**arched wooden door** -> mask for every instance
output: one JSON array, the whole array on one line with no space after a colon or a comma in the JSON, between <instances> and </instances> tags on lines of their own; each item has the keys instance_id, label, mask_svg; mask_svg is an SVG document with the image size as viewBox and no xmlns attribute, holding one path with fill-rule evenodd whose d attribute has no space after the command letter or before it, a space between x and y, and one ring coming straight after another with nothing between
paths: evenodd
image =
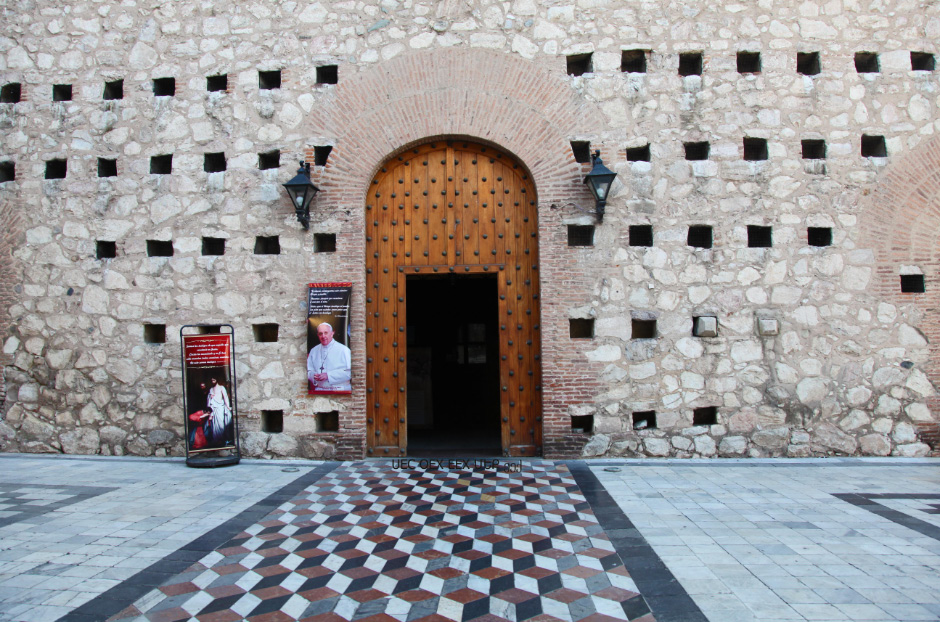
<instances>
[{"instance_id":1,"label":"arched wooden door","mask_svg":"<svg viewBox=\"0 0 940 622\"><path fill-rule=\"evenodd\" d=\"M542 415L540 354L537 201L534 184L522 165L509 155L488 146L460 140L440 140L411 149L387 161L371 184L366 203L367 405L368 454L372 456L407 456L407 357L406 276L442 274L497 274L499 341L499 411L503 455L530 456L541 454Z\"/></svg>"}]
</instances>

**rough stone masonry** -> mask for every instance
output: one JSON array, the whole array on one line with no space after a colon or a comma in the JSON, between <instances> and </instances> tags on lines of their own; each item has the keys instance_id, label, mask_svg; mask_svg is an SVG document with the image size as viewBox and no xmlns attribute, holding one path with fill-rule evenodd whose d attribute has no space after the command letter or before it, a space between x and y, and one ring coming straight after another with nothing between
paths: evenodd
<instances>
[{"instance_id":1,"label":"rough stone masonry","mask_svg":"<svg viewBox=\"0 0 940 622\"><path fill-rule=\"evenodd\" d=\"M361 457L365 448L364 335L353 334L353 397L305 396L305 283L346 279L354 283L353 325L364 326L364 192L373 174L397 150L436 136L478 139L514 154L532 171L539 197L546 456L726 456L923 455L931 449L916 434L935 425L940 374L937 255L940 220L940 74L935 70L940 13L936 3L901 0L687 2L515 1L178 2L66 0L55 5L19 0L0 8L0 334L2 341L0 451L179 456L184 446L178 327L196 322L234 325L243 451L252 456ZM319 187L309 232L301 229L279 185L292 176L298 159L311 161ZM585 148L598 151L618 177L601 224L583 184ZM283 412L283 433L262 432L261 411ZM278 324L277 342L253 341L253 325ZM588 245L569 245L570 226L595 227ZM339 431L322 430L316 414L339 411ZM280 254L257 254L258 237L278 238ZM336 235L336 252L318 252L317 235ZM587 337L572 338L571 320L587 320Z\"/></svg>"}]
</instances>

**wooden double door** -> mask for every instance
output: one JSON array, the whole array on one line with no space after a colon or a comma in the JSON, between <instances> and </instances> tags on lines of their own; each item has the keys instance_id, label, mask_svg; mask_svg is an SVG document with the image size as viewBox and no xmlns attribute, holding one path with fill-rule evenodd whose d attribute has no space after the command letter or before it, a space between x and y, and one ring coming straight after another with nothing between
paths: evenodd
<instances>
[{"instance_id":1,"label":"wooden double door","mask_svg":"<svg viewBox=\"0 0 940 622\"><path fill-rule=\"evenodd\" d=\"M496 409L495 413L481 413L480 422L492 415L501 453L506 456L532 456L541 454L542 422L537 201L534 184L522 165L511 156L492 147L461 140L442 140L415 147L388 160L372 181L366 202L366 243L367 451L370 456L395 457L408 455L408 400L409 380L409 339L412 344L412 373L419 353L421 327L408 320L408 291L421 292L421 313L412 312L416 319L428 324L427 307L432 305L436 325L454 322L453 330L439 333L459 336L435 351L450 352L444 360L421 361L438 369L461 357L468 365L447 367L459 374L487 356L498 357L498 372L467 375L465 384L455 377L437 389L433 419L444 429L460 434L461 425L440 399L442 390L462 407L480 394L492 390L493 400L478 400L481 409ZM459 300L462 306L480 305L482 317L488 308L496 311L489 331L471 322L464 327L456 325L475 315L466 309L448 308L447 301ZM474 293L466 297L434 296L434 287L465 287ZM481 280L493 286L479 288Z\"/></svg>"}]
</instances>

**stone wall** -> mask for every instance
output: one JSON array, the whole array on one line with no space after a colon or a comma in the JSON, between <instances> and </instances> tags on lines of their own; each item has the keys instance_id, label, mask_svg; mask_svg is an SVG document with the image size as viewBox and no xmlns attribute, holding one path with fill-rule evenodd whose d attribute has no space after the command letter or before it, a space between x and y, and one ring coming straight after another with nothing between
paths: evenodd
<instances>
[{"instance_id":1,"label":"stone wall","mask_svg":"<svg viewBox=\"0 0 940 622\"><path fill-rule=\"evenodd\" d=\"M928 3L659 3L413 2L305 3L270 2L207 8L198 3L69 3L46 8L26 2L4 9L8 26L0 39L0 84L21 84L20 102L0 104L0 161L15 164L15 179L0 183L0 308L6 400L0 425L0 450L161 455L180 452L182 428L178 329L193 322L234 324L244 447L251 456L359 457L364 447L364 400L361 373L351 398L309 399L304 395L305 283L313 281L353 281L353 325L363 326L363 196L372 174L392 152L427 137L465 136L493 143L515 154L533 173L539 195L545 404L545 452L550 455L738 456L858 454L922 455L912 425L933 422L940 361L935 352L937 191L933 137L938 125L938 71L912 71L911 51L937 54L940 12ZM589 141L619 177L591 247L567 246L567 224L594 225L593 204L580 182L589 165L575 162L569 141ZM302 157L314 163L316 146L333 148L325 166L314 166L317 197L309 233L300 228L280 188ZM689 247L688 225L712 226L713 248ZM899 274L925 274L926 294L900 294ZM283 410L284 434L261 432L260 411ZM703 74L679 76L680 53L703 53ZM772 247L748 247L748 225L772 226ZM253 343L252 324L278 323L278 343ZM717 337L692 336L694 316L717 317ZM571 318L594 320L593 339L569 339ZM255 236L279 236L280 255L255 255ZM819 74L798 74L797 53L819 52ZM630 226L652 225L653 246L630 246ZM862 135L884 137L885 156L862 157ZM340 432L317 430L316 412L340 411ZM760 52L760 72L739 73L737 52ZM623 72L624 50L642 50L646 72ZM856 52L878 53L878 73L856 72ZM336 233L336 253L315 253L313 233ZM826 159L803 159L802 140L825 140ZM766 159L745 160L744 139L766 140ZM173 257L147 257L147 240L173 241ZM708 160L686 161L684 143L709 142ZM806 227L832 229L832 245L810 246ZM151 156L172 154L172 175L151 174ZM167 343L145 343L144 324L166 325ZM633 320L656 320L655 338L633 338ZM226 239L223 256L202 255L203 237ZM693 425L694 408L717 407L715 424ZM225 172L204 172L206 153L225 153ZM154 96L153 79L175 77L174 96ZM68 162L65 179L43 179L52 158ZM259 71L280 70L280 88L260 89ZM123 79L123 99L104 100L104 83ZM280 151L280 167L260 171L258 154ZM116 258L97 259L96 241L116 242ZM98 158L116 160L117 176L98 177ZM568 63L591 54L587 73L569 76ZM655 411L655 424L635 430L633 413ZM207 76L228 75L226 90L207 93ZM353 336L354 368L365 370L361 336ZM72 101L53 101L53 86L72 85ZM647 145L650 161L628 160L628 150ZM336 85L323 69L337 67Z\"/></svg>"}]
</instances>

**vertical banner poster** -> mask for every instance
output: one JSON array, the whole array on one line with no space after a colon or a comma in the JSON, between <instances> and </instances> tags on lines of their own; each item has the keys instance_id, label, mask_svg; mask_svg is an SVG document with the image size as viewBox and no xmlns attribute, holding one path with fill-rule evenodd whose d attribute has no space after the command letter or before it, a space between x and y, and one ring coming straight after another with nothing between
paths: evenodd
<instances>
[{"instance_id":1,"label":"vertical banner poster","mask_svg":"<svg viewBox=\"0 0 940 622\"><path fill-rule=\"evenodd\" d=\"M309 283L307 330L308 328L307 348L308 354L306 363L309 394L351 394L351 355L349 344L350 329L349 322L349 311L352 283Z\"/></svg>"},{"instance_id":2,"label":"vertical banner poster","mask_svg":"<svg viewBox=\"0 0 940 622\"><path fill-rule=\"evenodd\" d=\"M183 370L186 412L188 449L190 453L230 449L235 448L235 407L232 388L232 334L207 334L203 335L183 335Z\"/></svg>"}]
</instances>

